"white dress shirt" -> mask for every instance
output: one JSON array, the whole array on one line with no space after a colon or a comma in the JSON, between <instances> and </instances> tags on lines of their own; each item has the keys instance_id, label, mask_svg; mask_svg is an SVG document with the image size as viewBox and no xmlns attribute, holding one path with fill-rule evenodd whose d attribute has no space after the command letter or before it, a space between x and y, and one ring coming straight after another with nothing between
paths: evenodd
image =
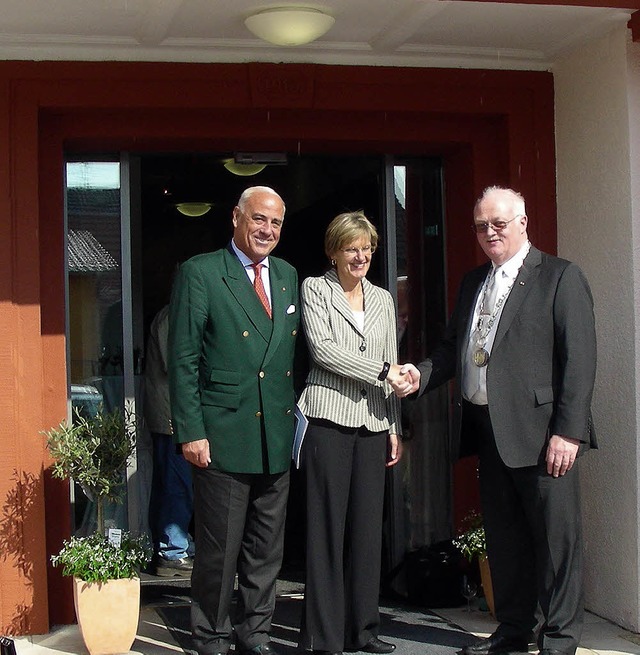
<instances>
[{"instance_id":1,"label":"white dress shirt","mask_svg":"<svg viewBox=\"0 0 640 655\"><path fill-rule=\"evenodd\" d=\"M253 286L255 278L255 269L253 268L254 262L247 257L247 255L238 248L232 238L231 244L232 248L242 264L247 274L252 285ZM262 261L258 263L263 265L261 269L261 276L266 294L270 304L272 307L269 273L269 260L266 256Z\"/></svg>"},{"instance_id":2,"label":"white dress shirt","mask_svg":"<svg viewBox=\"0 0 640 655\"><path fill-rule=\"evenodd\" d=\"M481 308L486 286L491 274L491 269L477 298L468 336L467 347L463 369L462 389L464 398L475 404L484 405L488 403L486 378L487 366L477 366L473 360L473 354L476 347L476 327L479 321ZM487 335L484 347L490 357L502 311L520 269L529 251L531 243L527 241L522 247L510 260L499 266L493 265L493 273L496 277L497 290L496 299L497 311Z\"/></svg>"}]
</instances>

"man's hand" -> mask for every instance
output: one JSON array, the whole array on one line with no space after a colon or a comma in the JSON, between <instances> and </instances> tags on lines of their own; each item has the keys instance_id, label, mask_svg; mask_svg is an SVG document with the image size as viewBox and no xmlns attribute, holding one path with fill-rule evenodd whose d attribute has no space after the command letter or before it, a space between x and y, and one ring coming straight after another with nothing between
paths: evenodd
<instances>
[{"instance_id":1,"label":"man's hand","mask_svg":"<svg viewBox=\"0 0 640 655\"><path fill-rule=\"evenodd\" d=\"M397 364L392 364L387 375L386 380L391 386L397 396L401 398L410 393L411 385L411 381L410 377L401 371L401 366Z\"/></svg>"},{"instance_id":2,"label":"man's hand","mask_svg":"<svg viewBox=\"0 0 640 655\"><path fill-rule=\"evenodd\" d=\"M185 459L192 464L205 469L211 462L209 446L209 441L206 439L201 439L192 442L182 443L182 452Z\"/></svg>"},{"instance_id":3,"label":"man's hand","mask_svg":"<svg viewBox=\"0 0 640 655\"><path fill-rule=\"evenodd\" d=\"M404 375L408 376L408 379L411 383L411 387L407 394L417 392L420 386L421 373L416 366L410 363L407 363L402 366L401 371Z\"/></svg>"},{"instance_id":4,"label":"man's hand","mask_svg":"<svg viewBox=\"0 0 640 655\"><path fill-rule=\"evenodd\" d=\"M401 366L396 364L392 365L386 379L390 383L397 397L403 398L419 389L420 373L416 367L412 364L408 363Z\"/></svg>"},{"instance_id":5,"label":"man's hand","mask_svg":"<svg viewBox=\"0 0 640 655\"><path fill-rule=\"evenodd\" d=\"M572 468L578 452L580 441L576 439L559 435L554 435L550 438L546 455L547 470L548 474L556 478L562 476Z\"/></svg>"},{"instance_id":6,"label":"man's hand","mask_svg":"<svg viewBox=\"0 0 640 655\"><path fill-rule=\"evenodd\" d=\"M389 434L388 441L388 454L386 464L387 468L393 466L399 462L402 456L403 448L402 442L396 434Z\"/></svg>"}]
</instances>

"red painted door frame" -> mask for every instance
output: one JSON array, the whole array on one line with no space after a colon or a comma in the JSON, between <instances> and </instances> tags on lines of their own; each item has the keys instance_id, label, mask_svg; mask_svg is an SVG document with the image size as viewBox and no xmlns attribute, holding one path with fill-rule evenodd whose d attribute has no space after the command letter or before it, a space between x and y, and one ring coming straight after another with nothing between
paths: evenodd
<instances>
[{"instance_id":1,"label":"red painted door frame","mask_svg":"<svg viewBox=\"0 0 640 655\"><path fill-rule=\"evenodd\" d=\"M66 386L62 168L64 152L171 151L279 150L313 153L322 152L442 156L445 171L448 295L451 304L463 273L483 259L468 228L474 199L487 184L507 184L523 192L528 201L531 240L547 251L555 252L555 162L553 120L553 81L550 73L272 64L191 65L187 64L0 62L0 79L11 88L12 154L15 166L9 178L14 223L24 220L39 237L39 281L30 281L41 311L42 365L42 429L57 423L66 414ZM47 554L57 551L68 530L58 519L68 506L67 487L44 478ZM54 624L72 621L70 586L48 567L49 618ZM35 608L31 632L44 631ZM466 484L465 476L459 476L459 488Z\"/></svg>"}]
</instances>

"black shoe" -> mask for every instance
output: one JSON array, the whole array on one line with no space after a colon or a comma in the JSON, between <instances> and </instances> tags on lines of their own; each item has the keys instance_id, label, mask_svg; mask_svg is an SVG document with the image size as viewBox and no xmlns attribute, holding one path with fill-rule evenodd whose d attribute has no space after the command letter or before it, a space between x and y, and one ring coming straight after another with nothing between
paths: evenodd
<instances>
[{"instance_id":1,"label":"black shoe","mask_svg":"<svg viewBox=\"0 0 640 655\"><path fill-rule=\"evenodd\" d=\"M249 649L239 649L239 655L280 655L274 644L271 642L266 642L264 643Z\"/></svg>"},{"instance_id":2,"label":"black shoe","mask_svg":"<svg viewBox=\"0 0 640 655\"><path fill-rule=\"evenodd\" d=\"M193 557L185 557L172 560L159 556L156 563L156 575L160 577L190 577L193 569Z\"/></svg>"},{"instance_id":3,"label":"black shoe","mask_svg":"<svg viewBox=\"0 0 640 655\"><path fill-rule=\"evenodd\" d=\"M340 651L336 651L318 650L317 650L310 651L314 654L312 655L342 655L344 654Z\"/></svg>"},{"instance_id":4,"label":"black shoe","mask_svg":"<svg viewBox=\"0 0 640 655\"><path fill-rule=\"evenodd\" d=\"M528 652L529 639L526 637L506 636L494 634L471 645L466 646L462 648L462 655L496 655L502 653L510 653L519 652L524 653Z\"/></svg>"},{"instance_id":5,"label":"black shoe","mask_svg":"<svg viewBox=\"0 0 640 655\"><path fill-rule=\"evenodd\" d=\"M362 653L363 652L378 654L387 654L392 652L396 649L396 645L382 640L377 637L372 637L364 646L359 649Z\"/></svg>"},{"instance_id":6,"label":"black shoe","mask_svg":"<svg viewBox=\"0 0 640 655\"><path fill-rule=\"evenodd\" d=\"M201 649L193 648L185 648L184 651L186 655L232 655L230 648L230 644L223 640L212 643L214 644L207 644L206 647L201 645Z\"/></svg>"}]
</instances>

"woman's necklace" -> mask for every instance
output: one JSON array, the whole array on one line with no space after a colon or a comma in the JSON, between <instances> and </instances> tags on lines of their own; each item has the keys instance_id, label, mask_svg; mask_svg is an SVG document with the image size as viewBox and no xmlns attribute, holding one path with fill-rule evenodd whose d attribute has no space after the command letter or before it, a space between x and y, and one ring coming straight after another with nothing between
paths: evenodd
<instances>
[{"instance_id":1,"label":"woman's necklace","mask_svg":"<svg viewBox=\"0 0 640 655\"><path fill-rule=\"evenodd\" d=\"M365 301L363 284L361 281L359 285L358 283L351 292L347 292L343 286L343 290L346 299L353 313L358 312L364 312L365 308ZM362 353L367 349L366 340L363 336L359 349ZM357 293L359 289L360 293Z\"/></svg>"}]
</instances>

